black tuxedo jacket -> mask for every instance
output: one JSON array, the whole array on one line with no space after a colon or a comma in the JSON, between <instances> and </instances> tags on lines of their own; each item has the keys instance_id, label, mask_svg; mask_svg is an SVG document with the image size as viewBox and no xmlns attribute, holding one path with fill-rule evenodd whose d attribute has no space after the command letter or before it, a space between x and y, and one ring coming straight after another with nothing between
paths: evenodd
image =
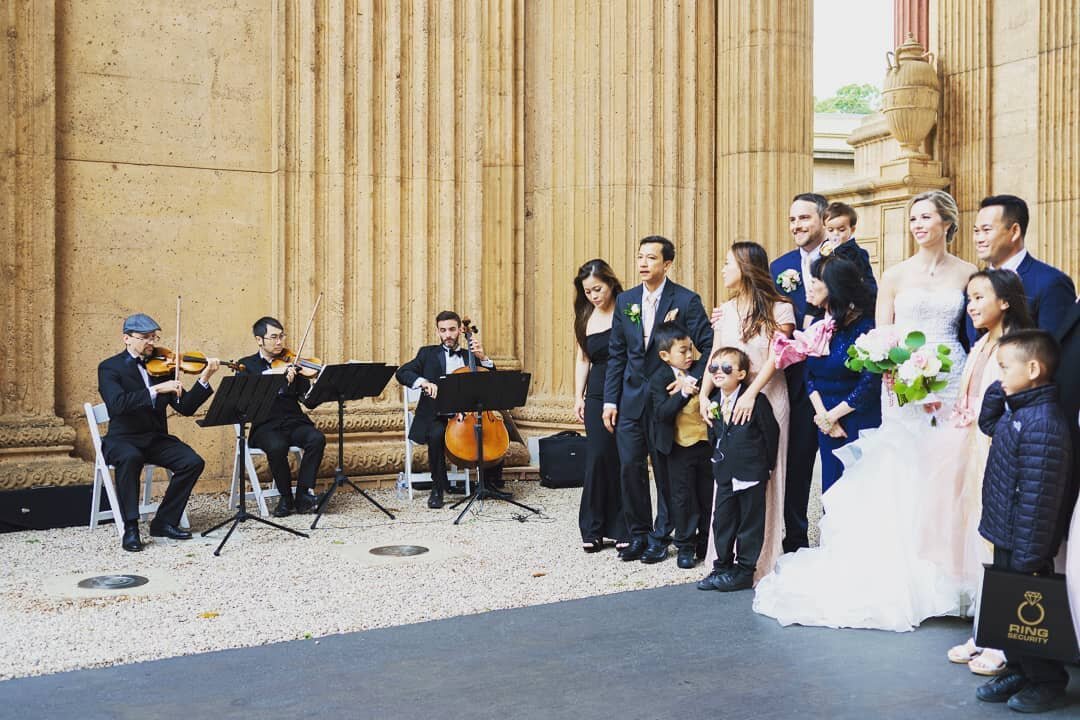
<instances>
[{"instance_id":1,"label":"black tuxedo jacket","mask_svg":"<svg viewBox=\"0 0 1080 720\"><path fill-rule=\"evenodd\" d=\"M654 374L649 383L652 417L653 421L651 425L653 446L659 453L670 454L674 443L675 420L678 415L689 402L697 402L697 395L683 397L681 393L669 394L667 387L675 378L675 372L666 365Z\"/></svg>"},{"instance_id":2,"label":"black tuxedo jacket","mask_svg":"<svg viewBox=\"0 0 1080 720\"><path fill-rule=\"evenodd\" d=\"M609 344L609 360L605 379L604 402L617 404L619 416L637 420L643 418L647 402L649 378L666 366L660 358L656 346L651 337L647 348L644 342L644 331L640 319L634 321L626 314L632 305L642 306L643 288L640 284L617 295ZM700 380L712 349L713 331L700 297L690 290L668 279L657 306L654 328L663 322L665 317L674 310L678 311L674 320L685 328L701 356L689 373Z\"/></svg>"},{"instance_id":3,"label":"black tuxedo jacket","mask_svg":"<svg viewBox=\"0 0 1080 720\"><path fill-rule=\"evenodd\" d=\"M446 369L447 354L441 344L421 347L415 358L400 366L394 375L401 385L411 387L416 380L421 377L432 383L447 374ZM409 436L413 442L425 443L432 423L436 417L436 402L427 395L422 393L417 405ZM470 351L464 350L464 361L467 367ZM480 367L480 360L475 363Z\"/></svg>"},{"instance_id":4,"label":"black tuxedo jacket","mask_svg":"<svg viewBox=\"0 0 1080 720\"><path fill-rule=\"evenodd\" d=\"M1062 408L1071 427L1076 434L1078 417L1080 410L1080 372L1076 369L1080 368L1080 303L1075 302L1066 311L1056 334L1061 347L1061 355L1055 380L1059 390ZM1074 452L1074 457L1080 458L1080 448Z\"/></svg>"},{"instance_id":5,"label":"black tuxedo jacket","mask_svg":"<svg viewBox=\"0 0 1080 720\"><path fill-rule=\"evenodd\" d=\"M99 392L106 405L110 419L106 437L122 437L127 441L139 444L140 439L147 440L158 434L168 434L166 415L167 408L171 406L182 415L191 416L212 393L211 389L196 382L178 398L173 394L159 394L153 402L139 370L137 361L125 350L101 362L98 368Z\"/></svg>"},{"instance_id":6,"label":"black tuxedo jacket","mask_svg":"<svg viewBox=\"0 0 1080 720\"><path fill-rule=\"evenodd\" d=\"M709 433L713 451L713 471L715 480L719 483L729 483L733 477L745 482L767 482L776 463L779 440L779 427L770 404L762 392L755 397L755 403L750 420L741 425L714 420ZM721 394L718 389L710 398L720 403Z\"/></svg>"},{"instance_id":7,"label":"black tuxedo jacket","mask_svg":"<svg viewBox=\"0 0 1080 720\"><path fill-rule=\"evenodd\" d=\"M272 405L271 414L267 419L258 425L251 428L251 434L262 428L273 428L287 419L308 424L313 424L300 407L298 400L307 393L311 385L307 378L297 375L293 382L285 386ZM259 354L259 352L238 360L243 369L237 374L261 374L271 366Z\"/></svg>"}]
</instances>

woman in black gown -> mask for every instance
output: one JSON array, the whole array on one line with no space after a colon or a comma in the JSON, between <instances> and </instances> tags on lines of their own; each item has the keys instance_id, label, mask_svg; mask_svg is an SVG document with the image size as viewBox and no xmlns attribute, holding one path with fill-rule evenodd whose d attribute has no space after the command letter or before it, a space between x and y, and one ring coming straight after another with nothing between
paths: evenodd
<instances>
[{"instance_id":1,"label":"woman in black gown","mask_svg":"<svg viewBox=\"0 0 1080 720\"><path fill-rule=\"evenodd\" d=\"M579 514L579 523L584 551L591 553L603 549L605 538L615 540L617 545L625 544L627 537L621 511L620 484L620 465L614 436L605 429L602 419L604 383L608 358L608 345L616 297L623 288L609 265L601 258L584 263L575 279L575 332L577 343L577 360L575 368L575 414L585 424L587 439L586 470Z\"/></svg>"}]
</instances>

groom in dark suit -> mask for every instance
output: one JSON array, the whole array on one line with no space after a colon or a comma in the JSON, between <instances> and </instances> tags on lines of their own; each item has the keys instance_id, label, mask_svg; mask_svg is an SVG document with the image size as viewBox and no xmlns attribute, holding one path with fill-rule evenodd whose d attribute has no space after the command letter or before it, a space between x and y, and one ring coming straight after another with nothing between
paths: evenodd
<instances>
[{"instance_id":1,"label":"groom in dark suit","mask_svg":"<svg viewBox=\"0 0 1080 720\"><path fill-rule=\"evenodd\" d=\"M1057 331L1076 298L1075 286L1070 278L1058 269L1036 259L1025 248L1025 236L1029 221L1028 207L1024 199L1011 195L986 196L982 201L975 222L974 239L977 258L991 268L1012 270L1019 275L1024 286L1032 318L1040 329L1053 333ZM969 317L966 323L968 340L973 345L978 336Z\"/></svg>"},{"instance_id":2,"label":"groom in dark suit","mask_svg":"<svg viewBox=\"0 0 1080 720\"><path fill-rule=\"evenodd\" d=\"M445 435L447 419L436 414L437 380L469 364L470 349L458 348L463 329L460 315L447 309L435 316L440 344L420 347L415 358L400 366L395 375L400 385L422 390L409 433L411 442L427 444L432 485L428 501L428 508L437 509L444 506L444 493L449 491L445 450ZM477 365L494 371L495 365L486 355L478 338L473 335L471 353ZM484 470L485 481L497 486L501 484L502 464Z\"/></svg>"},{"instance_id":3,"label":"groom in dark suit","mask_svg":"<svg viewBox=\"0 0 1080 720\"><path fill-rule=\"evenodd\" d=\"M179 528L181 518L192 490L204 467L204 461L192 448L168 432L166 412L169 405L182 415L191 416L212 393L208 381L221 364L217 358L209 359L197 382L187 391L172 376L162 381L150 377L146 369L146 361L153 356L160 327L151 317L140 313L126 318L123 327L124 350L100 363L98 370L99 392L109 413L109 428L101 443L105 462L115 467L117 492L122 517L115 520L124 523L123 549L135 552L143 549L138 527L139 513L139 484L144 464L149 463L171 470L173 474L150 527L150 535L175 539L190 539L191 533Z\"/></svg>"},{"instance_id":4,"label":"groom in dark suit","mask_svg":"<svg viewBox=\"0 0 1080 720\"><path fill-rule=\"evenodd\" d=\"M621 485L624 515L631 540L620 556L626 561L660 562L668 555L665 541L672 529L668 510L669 490L663 467L652 446L649 404L649 379L664 367L651 336L653 328L664 322L678 322L686 328L700 356L689 373L700 381L713 343L713 332L700 296L666 278L675 256L675 248L671 241L661 236L649 236L640 240L636 264L643 283L617 295L609 346L610 357L605 380L603 420L609 432L614 432L621 464ZM652 457L657 494L657 517L652 525L647 457Z\"/></svg>"},{"instance_id":5,"label":"groom in dark suit","mask_svg":"<svg viewBox=\"0 0 1080 720\"><path fill-rule=\"evenodd\" d=\"M1055 335L1061 347L1061 354L1055 379L1060 395L1060 403L1072 433L1073 448L1080 448L1080 374L1075 369L1080 366L1080 302L1074 300L1073 304L1067 309L1064 318ZM1076 494L1080 488L1080 449L1073 453L1072 485L1070 499L1066 504L1069 511L1074 507ZM1080 544L1080 540L1073 538L1072 542Z\"/></svg>"}]
</instances>

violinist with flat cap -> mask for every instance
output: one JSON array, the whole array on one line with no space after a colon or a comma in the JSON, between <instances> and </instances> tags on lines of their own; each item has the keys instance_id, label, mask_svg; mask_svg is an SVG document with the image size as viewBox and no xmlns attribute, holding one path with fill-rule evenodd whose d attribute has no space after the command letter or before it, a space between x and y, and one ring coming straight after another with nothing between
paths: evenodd
<instances>
[{"instance_id":1,"label":"violinist with flat cap","mask_svg":"<svg viewBox=\"0 0 1080 720\"><path fill-rule=\"evenodd\" d=\"M296 364L288 364L284 372L287 384L274 401L268 418L251 429L249 445L264 451L280 498L273 513L274 517L285 517L295 513L313 513L318 504L318 497L314 491L316 476L324 454L326 439L300 407L299 400L305 396L311 386L310 380L302 375ZM283 363L286 355L285 332L282 324L275 318L267 316L256 320L252 329L259 352L238 360L245 373L261 374L271 370L277 361ZM295 499L293 494L288 456L290 445L302 448L302 458L298 469Z\"/></svg>"},{"instance_id":2,"label":"violinist with flat cap","mask_svg":"<svg viewBox=\"0 0 1080 720\"><path fill-rule=\"evenodd\" d=\"M186 392L180 382L172 377L161 379L152 377L147 370L147 361L155 356L155 345L159 340L160 327L150 316L140 313L127 318L122 327L123 351L101 362L98 368L99 391L109 414L108 432L102 439L102 449L105 461L115 467L117 493L122 517L115 520L124 523L122 546L127 551L140 551L144 547L139 534L139 483L144 464L150 463L172 471L172 477L150 525L150 536L182 540L191 538L191 533L178 527L192 490L204 467L204 460L189 446L168 432L166 413L168 406L185 416L193 415L212 393L208 381L221 365L217 358L208 358L197 382Z\"/></svg>"}]
</instances>

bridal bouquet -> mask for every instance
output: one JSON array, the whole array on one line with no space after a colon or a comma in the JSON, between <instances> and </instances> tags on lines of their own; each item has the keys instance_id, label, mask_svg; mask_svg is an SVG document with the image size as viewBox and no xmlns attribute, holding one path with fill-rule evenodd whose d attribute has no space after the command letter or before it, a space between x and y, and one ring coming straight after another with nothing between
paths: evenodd
<instances>
[{"instance_id":1,"label":"bridal bouquet","mask_svg":"<svg viewBox=\"0 0 1080 720\"><path fill-rule=\"evenodd\" d=\"M952 366L949 347L942 345L932 348L927 347L925 335L917 331L909 333L902 341L892 328L876 328L857 338L854 344L849 347L845 366L855 372L867 371L879 374L887 374L892 382L891 387L900 405L925 400L930 394L944 389L948 383L946 378L938 376L948 373Z\"/></svg>"}]
</instances>

